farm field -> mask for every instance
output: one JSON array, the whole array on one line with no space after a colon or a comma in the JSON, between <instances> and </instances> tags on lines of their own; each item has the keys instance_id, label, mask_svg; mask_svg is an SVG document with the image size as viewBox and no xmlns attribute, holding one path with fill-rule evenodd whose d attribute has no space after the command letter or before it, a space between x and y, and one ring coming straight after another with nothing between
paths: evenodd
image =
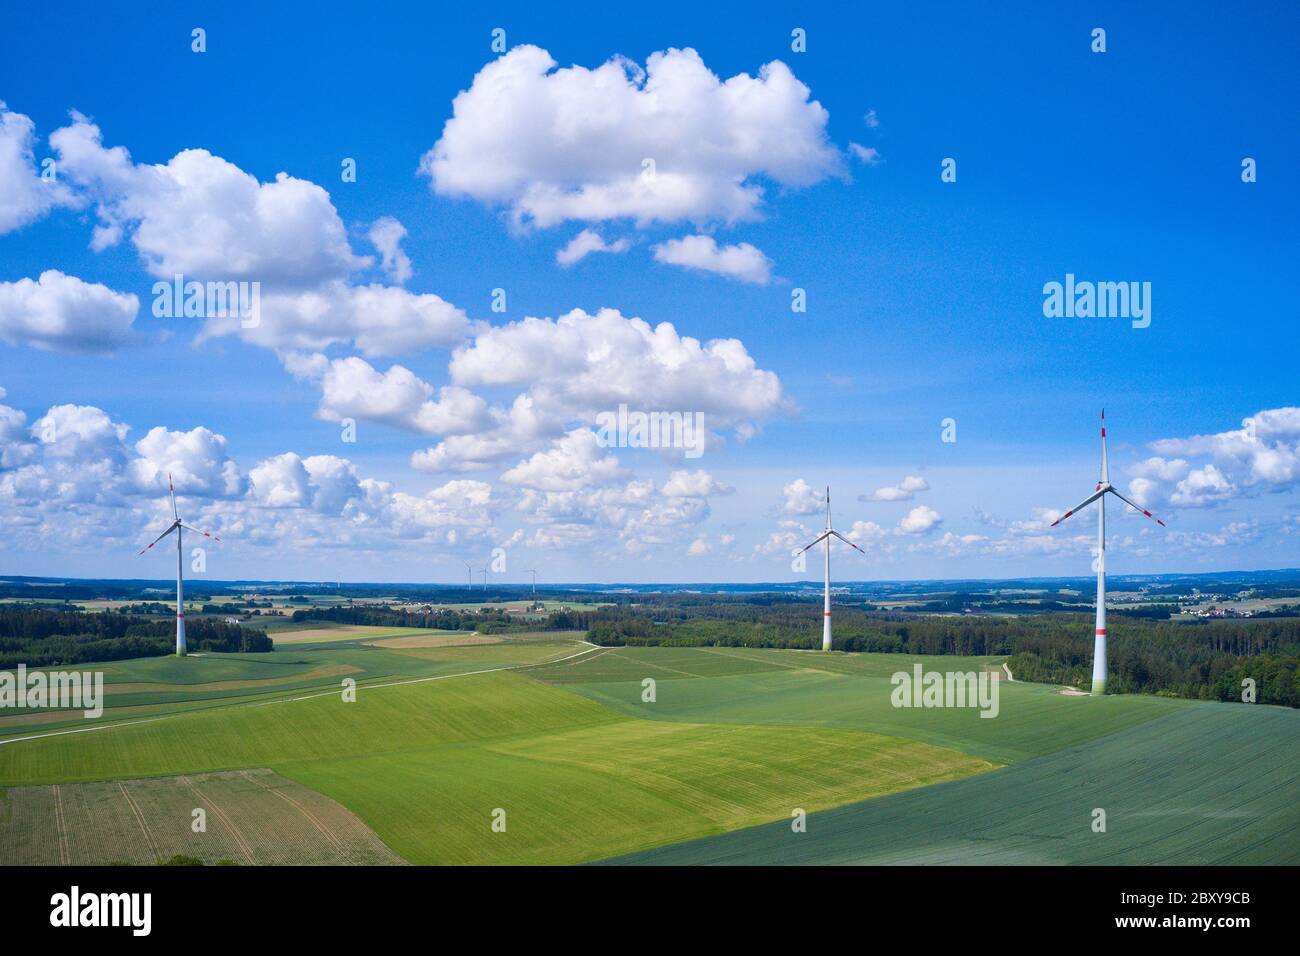
<instances>
[{"instance_id":1,"label":"farm field","mask_svg":"<svg viewBox=\"0 0 1300 956\"><path fill-rule=\"evenodd\" d=\"M244 865L394 865L403 861L350 812L330 799L263 769L97 783L12 788L0 796L0 865L103 865L114 863L149 865L181 855L211 864L229 862ZM192 812L197 808L205 810L204 832L194 833Z\"/></svg>"},{"instance_id":2,"label":"farm field","mask_svg":"<svg viewBox=\"0 0 1300 956\"><path fill-rule=\"evenodd\" d=\"M1131 727L1183 706L1184 702L1151 696L1065 697L1050 685L1000 681L998 717L982 718L974 708L893 708L890 676L899 671L910 673L917 662L927 669L979 672L1000 658L924 657L889 654L851 654L733 648L617 648L533 671L535 678L563 686L624 713L648 719L755 724L801 724L864 730L916 739L959 750L999 763L1010 763ZM641 680L650 676L658 682L655 704L641 702Z\"/></svg>"},{"instance_id":3,"label":"farm field","mask_svg":"<svg viewBox=\"0 0 1300 956\"><path fill-rule=\"evenodd\" d=\"M397 856L411 863L746 862L1122 863L1300 861L1300 712L1261 706L1207 704L1144 696L1070 697L1047 685L1000 681L998 717L986 720L974 709L892 707L890 675L920 662L929 670L1000 670L1000 659L851 654L729 648L595 648L556 631L473 645L378 647L346 641L286 648L270 654L151 659L106 665L120 684L174 681L175 693L208 692L214 683L247 681L253 658L283 659L292 678L308 679L313 666L364 668L356 703L343 703L333 676L307 693L264 686L255 697L224 697L168 713L166 702L132 708L152 719L83 734L0 741L0 782L24 807L46 807L39 827L59 826L48 807L52 786L134 787L139 780L254 771L275 775L349 811ZM809 812L808 833L793 835L788 821L795 807ZM1092 833L1090 811L1100 805L1110 815L1107 834ZM656 679L654 702L642 701L646 676ZM293 849L299 862L312 862L318 847ZM505 832L491 829L496 810L505 812Z\"/></svg>"},{"instance_id":4,"label":"farm field","mask_svg":"<svg viewBox=\"0 0 1300 956\"><path fill-rule=\"evenodd\" d=\"M540 662L565 656L581 648L579 644L558 634L549 642L528 640L482 648L477 647L429 649L390 649L368 646L352 640L309 646L291 646L266 654L194 654L182 659L170 656L144 658L93 665L104 674L105 712L102 720L147 717L275 698L307 691L316 692L340 688L343 677L355 680L359 686L375 682L419 678L497 666ZM0 740L41 730L85 728L87 724L80 711L9 711L0 717Z\"/></svg>"},{"instance_id":5,"label":"farm field","mask_svg":"<svg viewBox=\"0 0 1300 956\"><path fill-rule=\"evenodd\" d=\"M1300 712L1276 707L1190 703L1130 729L987 774L810 815L806 834L793 834L785 824L773 824L663 848L613 861L626 864L661 865L939 864L962 865L1060 864L1085 865L1295 865L1300 863ZM1092 831L1095 807L1106 812L1106 833Z\"/></svg>"},{"instance_id":6,"label":"farm field","mask_svg":"<svg viewBox=\"0 0 1300 956\"><path fill-rule=\"evenodd\" d=\"M448 631L434 629L353 625L316 626L316 622L312 622L312 626L299 629L281 629L269 632L276 646L289 645L305 645L340 642L376 642L389 638L432 637L468 637L474 633L467 631Z\"/></svg>"},{"instance_id":7,"label":"farm field","mask_svg":"<svg viewBox=\"0 0 1300 956\"><path fill-rule=\"evenodd\" d=\"M404 859L420 863L556 863L584 861L787 816L793 797L808 810L993 769L989 762L918 742L847 730L655 723L627 717L575 694L528 678L524 672L499 672L359 691L356 704L343 704L336 695L214 710L86 734L60 736L0 745L0 785L8 787L187 774L265 766L349 807ZM505 807L512 823L504 834L491 832L490 813Z\"/></svg>"}]
</instances>

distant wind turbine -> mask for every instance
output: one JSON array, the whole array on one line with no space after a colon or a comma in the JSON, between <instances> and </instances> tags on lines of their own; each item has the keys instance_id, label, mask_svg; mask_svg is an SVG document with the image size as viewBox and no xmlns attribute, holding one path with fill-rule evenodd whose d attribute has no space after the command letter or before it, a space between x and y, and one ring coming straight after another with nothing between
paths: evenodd
<instances>
[{"instance_id":1,"label":"distant wind turbine","mask_svg":"<svg viewBox=\"0 0 1300 956\"><path fill-rule=\"evenodd\" d=\"M821 535L798 553L803 554L820 542L825 541L823 634L822 651L830 651L832 644L832 632L830 586L830 538L834 536L861 553L866 554L862 549L832 528L829 492L829 486L826 490L826 527Z\"/></svg>"},{"instance_id":2,"label":"distant wind turbine","mask_svg":"<svg viewBox=\"0 0 1300 956\"><path fill-rule=\"evenodd\" d=\"M469 562L462 561L465 565L467 569L468 584L468 588L472 590L472 581L473 567L471 563Z\"/></svg>"},{"instance_id":3,"label":"distant wind turbine","mask_svg":"<svg viewBox=\"0 0 1300 956\"><path fill-rule=\"evenodd\" d=\"M1051 528L1056 526L1094 501L1098 502L1098 541L1096 614L1094 656L1091 691L1093 696L1104 695L1107 675L1107 641L1105 597L1105 494L1110 493L1164 527L1165 523L1119 493L1109 482L1104 409L1101 411L1101 474L1094 493L1052 523Z\"/></svg>"},{"instance_id":4,"label":"distant wind turbine","mask_svg":"<svg viewBox=\"0 0 1300 956\"><path fill-rule=\"evenodd\" d=\"M534 569L529 569L529 571L532 575L532 594L535 595L536 593L536 577L537 571Z\"/></svg>"},{"instance_id":5,"label":"distant wind turbine","mask_svg":"<svg viewBox=\"0 0 1300 956\"><path fill-rule=\"evenodd\" d=\"M160 541L172 532L176 532L177 552L176 644L176 656L186 656L186 638L183 587L183 563L182 536L183 530L190 530L209 538L220 541L219 537L183 524L178 514L172 476L168 473L169 489L173 506L174 521L163 533L138 554L142 554L150 550Z\"/></svg>"},{"instance_id":6,"label":"distant wind turbine","mask_svg":"<svg viewBox=\"0 0 1300 956\"><path fill-rule=\"evenodd\" d=\"M486 567L480 570L483 576L483 589L485 593L487 590L487 574L488 570Z\"/></svg>"}]
</instances>

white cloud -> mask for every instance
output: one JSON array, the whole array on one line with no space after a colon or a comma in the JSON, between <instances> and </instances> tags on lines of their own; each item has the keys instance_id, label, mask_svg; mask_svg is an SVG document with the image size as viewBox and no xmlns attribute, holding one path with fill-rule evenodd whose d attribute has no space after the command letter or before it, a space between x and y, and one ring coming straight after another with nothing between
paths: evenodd
<instances>
[{"instance_id":1,"label":"white cloud","mask_svg":"<svg viewBox=\"0 0 1300 956\"><path fill-rule=\"evenodd\" d=\"M584 428L574 430L552 444L550 449L538 453L502 474L501 479L508 483L542 491L573 491L593 485L605 484L616 480L624 474L616 457L603 448L594 432Z\"/></svg>"},{"instance_id":2,"label":"white cloud","mask_svg":"<svg viewBox=\"0 0 1300 956\"><path fill-rule=\"evenodd\" d=\"M328 282L315 289L286 293L262 293L260 306L261 322L246 329L238 317L207 319L197 341L235 334L250 343L271 349L322 350L332 345L352 343L364 356L388 356L437 348L449 348L464 340L472 325L463 311L433 293L416 294L400 288L380 285L350 286L341 280Z\"/></svg>"},{"instance_id":3,"label":"white cloud","mask_svg":"<svg viewBox=\"0 0 1300 956\"><path fill-rule=\"evenodd\" d=\"M167 489L167 474L171 474L175 483L189 494L198 494L213 497L233 497L243 494L246 483L236 464L227 454L227 439L199 425L188 432L171 431L161 426L153 428L134 445L139 457L130 462L129 473L137 488L148 493Z\"/></svg>"},{"instance_id":4,"label":"white cloud","mask_svg":"<svg viewBox=\"0 0 1300 956\"><path fill-rule=\"evenodd\" d=\"M316 184L279 173L274 182L260 183L255 177L203 149L183 150L164 165L135 164L124 147L104 148L100 128L75 112L71 124L52 133L51 144L60 155L59 169L93 198L100 222L91 245L98 251L118 243L128 233L150 274L170 280L176 273L197 279L243 279L288 283L314 283L368 266L371 260L353 256L344 227L326 191Z\"/></svg>"},{"instance_id":5,"label":"white cloud","mask_svg":"<svg viewBox=\"0 0 1300 956\"><path fill-rule=\"evenodd\" d=\"M929 506L921 505L912 509L899 523L899 531L905 534L921 534L937 526L942 520L940 514Z\"/></svg>"},{"instance_id":6,"label":"white cloud","mask_svg":"<svg viewBox=\"0 0 1300 956\"><path fill-rule=\"evenodd\" d=\"M602 309L593 315L576 309L557 319L526 318L508 325L484 330L468 345L455 350L449 367L454 382L467 386L527 385L540 413L563 418L575 416L594 423L596 413L626 403L632 408L671 411L700 411L710 418L709 427L735 427L785 410L787 404L776 374L759 369L739 339L716 339L706 343L678 333L672 324L665 322L653 327L639 318L625 318L615 309Z\"/></svg>"},{"instance_id":7,"label":"white cloud","mask_svg":"<svg viewBox=\"0 0 1300 956\"><path fill-rule=\"evenodd\" d=\"M590 254L596 252L612 253L616 254L626 252L632 244L627 238L621 238L609 244L593 229L583 229L568 243L556 253L556 262L563 267L572 266Z\"/></svg>"},{"instance_id":8,"label":"white cloud","mask_svg":"<svg viewBox=\"0 0 1300 956\"><path fill-rule=\"evenodd\" d=\"M767 284L771 278L771 261L759 249L748 243L721 246L709 235L693 235L665 241L651 247L656 261L716 274L754 284Z\"/></svg>"},{"instance_id":9,"label":"white cloud","mask_svg":"<svg viewBox=\"0 0 1300 956\"><path fill-rule=\"evenodd\" d=\"M390 279L400 285L409 280L413 274L411 261L401 246L401 242L407 235L407 229L394 217L386 216L375 221L368 230L367 237L372 244L381 254L381 268Z\"/></svg>"},{"instance_id":10,"label":"white cloud","mask_svg":"<svg viewBox=\"0 0 1300 956\"><path fill-rule=\"evenodd\" d=\"M138 312L140 300L133 294L116 292L101 284L93 284L55 270L45 270L35 282L27 277L14 282L0 282L0 340L10 345L27 345L47 351L105 353L127 342L131 336L132 324Z\"/></svg>"},{"instance_id":11,"label":"white cloud","mask_svg":"<svg viewBox=\"0 0 1300 956\"><path fill-rule=\"evenodd\" d=\"M35 135L33 122L25 115L8 110L4 102L0 100L0 234L15 230L41 218L54 208L80 205L78 199L59 178L44 179L37 170L34 154Z\"/></svg>"},{"instance_id":12,"label":"white cloud","mask_svg":"<svg viewBox=\"0 0 1300 956\"><path fill-rule=\"evenodd\" d=\"M287 368L297 377L317 381L323 394L316 415L323 420L337 422L347 418L381 423L422 434L439 435L463 434L488 427L492 421L486 401L466 389L456 386L443 386L434 401L435 388L402 365L394 365L382 374L362 358L354 357L331 360L320 354L287 353L283 357Z\"/></svg>"},{"instance_id":13,"label":"white cloud","mask_svg":"<svg viewBox=\"0 0 1300 956\"><path fill-rule=\"evenodd\" d=\"M783 513L790 515L809 515L821 512L825 506L825 501L821 490L813 488L802 477L785 485L783 489L784 502L781 509Z\"/></svg>"},{"instance_id":14,"label":"white cloud","mask_svg":"<svg viewBox=\"0 0 1300 956\"><path fill-rule=\"evenodd\" d=\"M1149 444L1158 454L1128 469L1133 477L1130 488L1136 501L1148 508L1166 502L1174 507L1200 508L1236 498L1289 489L1300 483L1300 407L1282 407L1264 410L1243 420L1241 428L1207 435L1162 439Z\"/></svg>"},{"instance_id":15,"label":"white cloud","mask_svg":"<svg viewBox=\"0 0 1300 956\"><path fill-rule=\"evenodd\" d=\"M864 164L870 166L874 166L879 165L883 161L877 149L863 146L855 142L850 142L848 148L851 154L858 160Z\"/></svg>"},{"instance_id":16,"label":"white cloud","mask_svg":"<svg viewBox=\"0 0 1300 956\"><path fill-rule=\"evenodd\" d=\"M876 489L871 495L862 495L858 496L858 501L878 501L887 502L912 500L917 492L928 490L930 486L925 478L920 476L906 476L897 486L889 486Z\"/></svg>"},{"instance_id":17,"label":"white cloud","mask_svg":"<svg viewBox=\"0 0 1300 956\"><path fill-rule=\"evenodd\" d=\"M560 69L545 49L520 45L482 68L468 90L458 93L441 137L420 163L436 194L507 206L516 225L552 226L567 220L598 221L629 217L639 223L753 219L759 217L765 178L790 187L807 186L842 171L842 158L826 136L827 113L780 60L765 65L756 78L742 73L720 82L691 48L651 54L644 69L619 56L592 70L579 66ZM642 163L652 159L653 172Z\"/></svg>"},{"instance_id":18,"label":"white cloud","mask_svg":"<svg viewBox=\"0 0 1300 956\"><path fill-rule=\"evenodd\" d=\"M735 489L720 483L710 474L703 470L690 471L684 470L674 470L661 490L665 497L704 498L713 495L728 495L734 493Z\"/></svg>"}]
</instances>

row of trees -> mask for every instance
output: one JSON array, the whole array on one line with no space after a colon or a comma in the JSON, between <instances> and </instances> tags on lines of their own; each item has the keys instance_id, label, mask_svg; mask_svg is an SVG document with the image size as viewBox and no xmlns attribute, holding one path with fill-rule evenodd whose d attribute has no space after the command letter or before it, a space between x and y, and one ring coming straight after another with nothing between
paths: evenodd
<instances>
[{"instance_id":1,"label":"row of trees","mask_svg":"<svg viewBox=\"0 0 1300 956\"><path fill-rule=\"evenodd\" d=\"M1300 706L1300 687L1296 678L1296 661L1300 654L1300 620L1289 618L1182 623L1112 615L1109 638L1110 689L1123 693L1161 693L1190 698L1241 700L1241 680L1250 676L1257 682L1259 702ZM1015 618L955 616L909 617L868 612L849 607L836 609L835 648L848 651L904 653L926 655L1006 655L1018 679L1085 686L1090 679L1094 623L1089 615L1059 614ZM813 649L820 647L820 607L806 604L723 605L712 608L703 604L634 608L604 608L593 614L587 640L600 645L739 646Z\"/></svg>"},{"instance_id":2,"label":"row of trees","mask_svg":"<svg viewBox=\"0 0 1300 956\"><path fill-rule=\"evenodd\" d=\"M591 622L591 613L584 610L551 611L542 620L523 620L498 608L467 609L441 608L428 611L414 611L383 605L349 605L295 610L292 615L294 622L322 621L345 624L458 630L475 630L481 633L504 633L534 630L585 630Z\"/></svg>"},{"instance_id":3,"label":"row of trees","mask_svg":"<svg viewBox=\"0 0 1300 956\"><path fill-rule=\"evenodd\" d=\"M60 665L165 655L174 651L175 619L160 620L117 613L92 613L68 612L21 606L0 606L0 667ZM190 618L187 622L187 643L192 650L214 652L270 652L274 644L264 631L206 618Z\"/></svg>"}]
</instances>

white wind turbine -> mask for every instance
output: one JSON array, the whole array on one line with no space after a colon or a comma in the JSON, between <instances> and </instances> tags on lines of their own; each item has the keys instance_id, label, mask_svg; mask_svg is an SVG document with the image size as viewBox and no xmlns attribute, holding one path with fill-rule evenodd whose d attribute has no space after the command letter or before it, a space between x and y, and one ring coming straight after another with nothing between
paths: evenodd
<instances>
[{"instance_id":1,"label":"white wind turbine","mask_svg":"<svg viewBox=\"0 0 1300 956\"><path fill-rule=\"evenodd\" d=\"M825 540L823 634L822 651L830 651L832 643L831 603L830 592L830 538L834 536L861 553L866 554L862 549L832 528L829 492L829 486L826 490L826 527L821 535L798 553L802 554L821 542Z\"/></svg>"},{"instance_id":2,"label":"white wind turbine","mask_svg":"<svg viewBox=\"0 0 1300 956\"><path fill-rule=\"evenodd\" d=\"M472 563L461 560L464 563L467 569L468 584L468 588L472 590L472 577L474 569Z\"/></svg>"},{"instance_id":3,"label":"white wind turbine","mask_svg":"<svg viewBox=\"0 0 1300 956\"><path fill-rule=\"evenodd\" d=\"M177 550L176 646L176 656L186 656L186 638L183 587L183 565L182 534L183 530L190 530L209 538L220 541L219 537L183 524L179 517L171 474L168 473L169 489L173 506L174 521L163 533L138 554L142 554L150 550L160 541L172 532L176 532Z\"/></svg>"},{"instance_id":4,"label":"white wind turbine","mask_svg":"<svg viewBox=\"0 0 1300 956\"><path fill-rule=\"evenodd\" d=\"M1119 493L1109 482L1104 409L1101 411L1101 475L1095 489L1091 495L1052 523L1051 528L1056 526L1094 501L1098 502L1098 533L1096 619L1093 669L1091 692L1096 697L1104 694L1107 675L1107 640L1105 598L1105 494L1110 493L1164 527L1164 522Z\"/></svg>"}]
</instances>

